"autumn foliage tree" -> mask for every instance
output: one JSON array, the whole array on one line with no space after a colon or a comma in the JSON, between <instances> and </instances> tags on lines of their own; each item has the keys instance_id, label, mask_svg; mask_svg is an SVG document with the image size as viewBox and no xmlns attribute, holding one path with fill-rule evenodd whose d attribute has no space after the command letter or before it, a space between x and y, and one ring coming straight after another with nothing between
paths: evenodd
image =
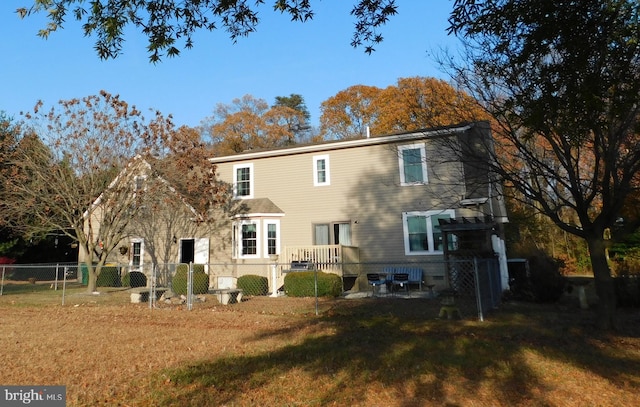
<instances>
[{"instance_id":1,"label":"autumn foliage tree","mask_svg":"<svg viewBox=\"0 0 640 407\"><path fill-rule=\"evenodd\" d=\"M456 89L444 80L427 77L413 77L409 78L399 78L396 84L383 89L371 86L357 85L341 91L321 104L320 131L326 139L343 139L363 137L367 131L373 134L389 134L448 125L469 121L485 120L489 117L475 100L465 93Z\"/></svg>"},{"instance_id":2,"label":"autumn foliage tree","mask_svg":"<svg viewBox=\"0 0 640 407\"><path fill-rule=\"evenodd\" d=\"M488 116L480 106L477 101L464 92L455 88L445 80L433 78L419 77L411 77L407 78L399 78L396 85L385 88L376 101L379 112L374 128L377 134L387 134L412 131L418 129L430 128L472 121L487 120Z\"/></svg>"},{"instance_id":3,"label":"autumn foliage tree","mask_svg":"<svg viewBox=\"0 0 640 407\"><path fill-rule=\"evenodd\" d=\"M549 219L563 230L584 240L588 246L599 302L598 325L603 328L615 327L616 294L606 254L608 231L614 229L628 201L637 191L637 180L640 169L640 64L640 4L636 1L621 0L543 1L497 0L457 0L450 18L450 30L466 43L464 58L445 61L453 76L483 105L494 120L495 150L493 172L519 193L524 204Z\"/></svg>"},{"instance_id":4,"label":"autumn foliage tree","mask_svg":"<svg viewBox=\"0 0 640 407\"><path fill-rule=\"evenodd\" d=\"M194 165L206 161L183 157L192 152L193 142L177 137L171 120L156 112L151 120L147 121L138 109L115 96L103 91L98 95L64 101L46 111L39 102L33 111L25 115L22 125L23 134L20 147L3 161L9 160L11 171L2 173L2 180L6 188L3 194L7 215L25 235L53 231L62 232L77 242L88 271L88 291L95 291L97 277L110 254L127 235L129 226L144 208L136 202L136 173L123 171L135 155L163 158L175 152L183 152L172 165L186 191L209 202L214 186L211 182L214 172L213 168L197 169Z\"/></svg>"},{"instance_id":5,"label":"autumn foliage tree","mask_svg":"<svg viewBox=\"0 0 640 407\"><path fill-rule=\"evenodd\" d=\"M145 252L153 264L158 266L158 284L167 286L169 279L169 264L176 263L176 237L185 236L207 236L222 242L222 237L215 239L216 234L220 232L230 217L223 214L230 209L232 187L215 178L215 168L209 160L211 151L201 140L199 130L183 126L174 131L160 131L164 151L152 155L138 156L138 165L133 174L144 175L144 185L136 198L136 204L143 207L127 226L128 236L143 239Z\"/></svg>"},{"instance_id":6,"label":"autumn foliage tree","mask_svg":"<svg viewBox=\"0 0 640 407\"><path fill-rule=\"evenodd\" d=\"M335 96L329 98L321 104L320 129L321 135L326 139L343 139L356 138L365 136L367 128L373 126L377 117L379 106L375 103L381 92L379 88L373 86L355 85L337 93Z\"/></svg>"},{"instance_id":7,"label":"autumn foliage tree","mask_svg":"<svg viewBox=\"0 0 640 407\"><path fill-rule=\"evenodd\" d=\"M255 98L250 95L246 95L241 98L234 99L232 104L218 104L213 115L203 121L202 130L209 140L215 155L229 155L245 151L285 146L295 144L301 127L307 120L306 112L284 105L276 105L271 108L265 100Z\"/></svg>"}]
</instances>

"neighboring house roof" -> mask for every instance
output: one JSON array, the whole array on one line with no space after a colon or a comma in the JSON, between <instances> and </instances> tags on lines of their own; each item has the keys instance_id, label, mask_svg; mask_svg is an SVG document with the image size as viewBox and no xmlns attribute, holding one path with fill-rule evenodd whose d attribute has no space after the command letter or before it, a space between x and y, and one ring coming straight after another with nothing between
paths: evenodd
<instances>
[{"instance_id":1,"label":"neighboring house roof","mask_svg":"<svg viewBox=\"0 0 640 407\"><path fill-rule=\"evenodd\" d=\"M268 157L273 157L314 152L318 152L374 145L387 144L401 141L405 141L428 138L446 137L456 134L463 133L473 127L480 126L488 126L488 122L476 122L472 123L466 123L449 126L417 130L409 132L358 139L331 141L317 144L301 145L263 150L253 150L233 155L210 158L211 163L221 163Z\"/></svg>"}]
</instances>

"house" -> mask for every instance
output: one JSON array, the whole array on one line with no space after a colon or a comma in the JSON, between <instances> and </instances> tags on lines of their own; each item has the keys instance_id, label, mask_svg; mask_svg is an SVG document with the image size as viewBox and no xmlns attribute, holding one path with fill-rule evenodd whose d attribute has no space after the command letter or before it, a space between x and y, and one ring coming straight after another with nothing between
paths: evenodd
<instances>
[{"instance_id":1,"label":"house","mask_svg":"<svg viewBox=\"0 0 640 407\"><path fill-rule=\"evenodd\" d=\"M220 216L216 219L205 218L199 208L203 201L186 187L196 190L199 177L176 170L172 160L160 160L151 156L136 155L93 203L85 214L85 230L89 240L93 241L95 249L92 258L94 264L100 261L108 265L118 266L122 272L141 272L150 277L154 269L162 274L157 283L163 285L168 283L177 263L194 263L205 264L209 261L209 250L220 250L214 242L222 242L228 229L229 215ZM217 192L215 197L211 196L207 201L227 202L224 192L232 188L217 180L207 191ZM87 249L80 245L78 259L79 263L88 263ZM226 212L225 205L217 205L219 212Z\"/></svg>"},{"instance_id":2,"label":"house","mask_svg":"<svg viewBox=\"0 0 640 407\"><path fill-rule=\"evenodd\" d=\"M490 177L485 163L471 163L479 157L470 150L474 144L492 141L488 123L480 122L400 134L289 147L263 151L249 151L236 155L213 158L220 179L233 185L233 199L243 203L246 208L234 214L231 224L230 249L224 252L211 253L211 262L237 264L237 268L230 270L232 275L242 275L248 264L266 264L277 256L280 272L309 261L320 270L337 273L344 278L346 288L365 289L367 272L383 272L388 265L415 265L423 269L423 278L440 288L446 286L442 261L445 243L440 226L441 220L462 218L491 219L492 229L491 247L500 260L503 288L507 288L506 256L501 224L507 221L501 185ZM455 246L455 236L451 235L449 246ZM455 148L463 143L471 148Z\"/></svg>"},{"instance_id":3,"label":"house","mask_svg":"<svg viewBox=\"0 0 640 407\"><path fill-rule=\"evenodd\" d=\"M457 220L471 219L484 224L491 252L499 260L502 289L507 289L508 276L502 226L507 220L501 185L491 177L486 165L478 160L479 143L491 143L489 123L477 122L389 135L306 145L297 145L261 151L249 151L229 156L210 158L215 165L218 179L230 186L232 209L220 214L215 237L203 229L172 233L174 245L171 254L176 262L207 263L211 288L227 286L232 279L247 274L258 274L269 278L271 291L282 283L285 273L291 269L308 265L320 270L337 274L343 278L345 289L362 290L367 288L366 273L382 273L387 266L414 266L423 269L423 280L439 288L447 288L445 252L455 251L459 243L455 227ZM129 263L140 265L148 257L144 252L148 242L133 231L129 239ZM449 232L443 233L441 224L448 224Z\"/></svg>"}]
</instances>

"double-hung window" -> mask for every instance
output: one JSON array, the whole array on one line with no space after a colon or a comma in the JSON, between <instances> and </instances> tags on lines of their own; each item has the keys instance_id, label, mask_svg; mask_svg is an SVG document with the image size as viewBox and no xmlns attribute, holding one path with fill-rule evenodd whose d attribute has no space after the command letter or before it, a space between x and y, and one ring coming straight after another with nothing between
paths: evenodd
<instances>
[{"instance_id":1,"label":"double-hung window","mask_svg":"<svg viewBox=\"0 0 640 407\"><path fill-rule=\"evenodd\" d=\"M254 256L258 254L258 227L257 223L245 223L241 225L241 252L242 256Z\"/></svg>"},{"instance_id":2,"label":"double-hung window","mask_svg":"<svg viewBox=\"0 0 640 407\"><path fill-rule=\"evenodd\" d=\"M427 175L426 152L424 144L414 144L410 145L400 146L398 149L400 176L400 181L401 185L418 185L427 183Z\"/></svg>"},{"instance_id":3,"label":"double-hung window","mask_svg":"<svg viewBox=\"0 0 640 407\"><path fill-rule=\"evenodd\" d=\"M131 243L131 252L130 265L132 270L140 271L143 263L143 239L134 239Z\"/></svg>"},{"instance_id":4,"label":"double-hung window","mask_svg":"<svg viewBox=\"0 0 640 407\"><path fill-rule=\"evenodd\" d=\"M414 255L439 254L443 252L445 243L449 249L454 249L455 242L452 236L449 242L444 242L442 233L438 219L449 219L454 217L454 210L445 210L443 211L427 211L407 212L403 213L403 224L405 255Z\"/></svg>"},{"instance_id":5,"label":"double-hung window","mask_svg":"<svg viewBox=\"0 0 640 407\"><path fill-rule=\"evenodd\" d=\"M313 156L313 168L314 186L321 186L330 185L330 179L329 156L327 155Z\"/></svg>"},{"instance_id":6,"label":"double-hung window","mask_svg":"<svg viewBox=\"0 0 640 407\"><path fill-rule=\"evenodd\" d=\"M234 172L233 177L234 193L234 197L239 198L253 198L254 188L254 183L253 164L240 164L238 165L234 165L233 170Z\"/></svg>"},{"instance_id":7,"label":"double-hung window","mask_svg":"<svg viewBox=\"0 0 640 407\"><path fill-rule=\"evenodd\" d=\"M265 258L275 255L280 253L279 234L279 220L264 220L265 227L265 231L264 240L266 242L265 247Z\"/></svg>"},{"instance_id":8,"label":"double-hung window","mask_svg":"<svg viewBox=\"0 0 640 407\"><path fill-rule=\"evenodd\" d=\"M259 257L259 223L255 220L244 220L233 224L233 234L232 238L233 256L235 258L255 258Z\"/></svg>"}]
</instances>

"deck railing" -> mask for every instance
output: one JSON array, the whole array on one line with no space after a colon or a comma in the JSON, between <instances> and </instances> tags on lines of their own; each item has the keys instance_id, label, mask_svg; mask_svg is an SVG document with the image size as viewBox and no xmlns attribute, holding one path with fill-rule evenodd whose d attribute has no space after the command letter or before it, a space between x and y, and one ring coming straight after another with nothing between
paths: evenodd
<instances>
[{"instance_id":1,"label":"deck railing","mask_svg":"<svg viewBox=\"0 0 640 407\"><path fill-rule=\"evenodd\" d=\"M308 246L289 246L285 247L278 261L283 269L287 269L292 262L311 262L316 269L337 274L341 276L357 275L359 271L359 247L340 245L310 245Z\"/></svg>"}]
</instances>

